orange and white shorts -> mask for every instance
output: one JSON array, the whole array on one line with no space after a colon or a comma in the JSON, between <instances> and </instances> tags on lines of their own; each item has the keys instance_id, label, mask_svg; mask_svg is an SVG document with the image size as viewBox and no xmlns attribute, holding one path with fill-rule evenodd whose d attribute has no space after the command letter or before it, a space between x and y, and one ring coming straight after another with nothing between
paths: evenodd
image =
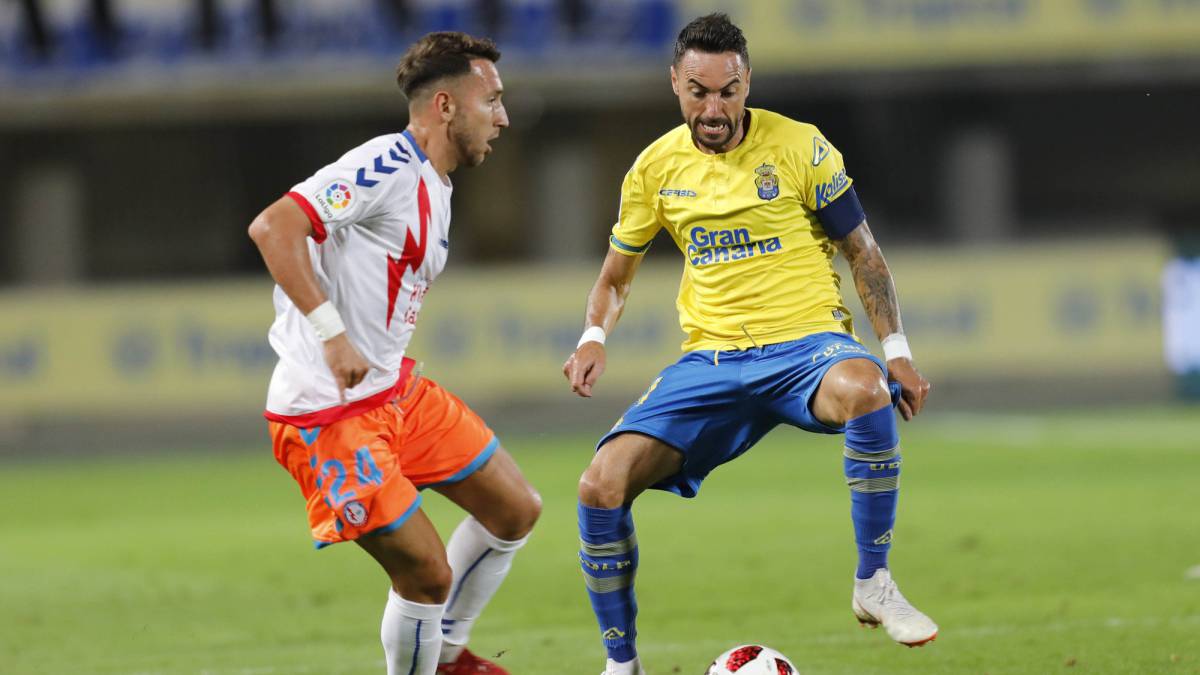
<instances>
[{"instance_id":1,"label":"orange and white shorts","mask_svg":"<svg viewBox=\"0 0 1200 675\"><path fill-rule=\"evenodd\" d=\"M302 428L278 421L268 421L276 460L296 479L305 498L314 544L318 549L367 534L389 532L401 526L420 506L419 489L461 481L485 464L500 444L487 424L463 402L431 380L412 375L396 389L403 393L395 400L358 415L320 427Z\"/></svg>"}]
</instances>

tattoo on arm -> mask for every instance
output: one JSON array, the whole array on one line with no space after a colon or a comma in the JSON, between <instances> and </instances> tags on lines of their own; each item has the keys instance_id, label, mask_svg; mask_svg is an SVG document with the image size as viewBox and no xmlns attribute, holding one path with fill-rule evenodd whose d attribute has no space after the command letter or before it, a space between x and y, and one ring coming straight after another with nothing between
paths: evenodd
<instances>
[{"instance_id":1,"label":"tattoo on arm","mask_svg":"<svg viewBox=\"0 0 1200 675\"><path fill-rule=\"evenodd\" d=\"M857 291L877 336L881 340L891 334L903 331L897 294L892 276L886 262L867 225L864 221L845 238L835 243L846 258L853 273Z\"/></svg>"}]
</instances>

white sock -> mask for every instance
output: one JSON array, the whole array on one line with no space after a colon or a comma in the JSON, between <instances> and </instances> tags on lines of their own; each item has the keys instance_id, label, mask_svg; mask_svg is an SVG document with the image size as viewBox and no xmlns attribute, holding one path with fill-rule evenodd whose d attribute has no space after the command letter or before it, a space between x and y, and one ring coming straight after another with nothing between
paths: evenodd
<instances>
[{"instance_id":1,"label":"white sock","mask_svg":"<svg viewBox=\"0 0 1200 675\"><path fill-rule=\"evenodd\" d=\"M390 589L382 621L381 636L386 658L388 675L433 675L437 667L441 646L442 636L439 626L445 604L429 605L404 600L394 589Z\"/></svg>"},{"instance_id":2,"label":"white sock","mask_svg":"<svg viewBox=\"0 0 1200 675\"><path fill-rule=\"evenodd\" d=\"M515 541L502 540L491 534L475 518L468 516L455 530L447 545L447 555L453 574L453 582L442 621L443 643L441 662L446 663L456 660L467 642L473 624L501 584L510 569L515 552L524 545L528 537Z\"/></svg>"},{"instance_id":3,"label":"white sock","mask_svg":"<svg viewBox=\"0 0 1200 675\"><path fill-rule=\"evenodd\" d=\"M611 659L607 659L605 672L601 675L644 675L645 671L642 669L639 658L636 658L631 661L625 662L617 662Z\"/></svg>"}]
</instances>

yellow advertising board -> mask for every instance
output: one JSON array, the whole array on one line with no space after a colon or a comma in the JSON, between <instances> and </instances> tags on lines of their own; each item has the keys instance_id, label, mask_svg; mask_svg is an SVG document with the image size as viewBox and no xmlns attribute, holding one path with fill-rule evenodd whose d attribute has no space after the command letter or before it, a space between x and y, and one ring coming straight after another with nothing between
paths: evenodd
<instances>
[{"instance_id":1,"label":"yellow advertising board","mask_svg":"<svg viewBox=\"0 0 1200 675\"><path fill-rule=\"evenodd\" d=\"M221 283L181 286L101 286L84 290L44 290L0 294L0 306L19 320L0 325L0 406L9 413L104 413L140 415L166 410L185 410L191 407L214 409L260 404L276 357L264 338L272 319L271 283L263 281L256 283Z\"/></svg>"},{"instance_id":2,"label":"yellow advertising board","mask_svg":"<svg viewBox=\"0 0 1200 675\"><path fill-rule=\"evenodd\" d=\"M1165 373L1161 303L1161 277L1169 258L1169 247L1162 241L1138 239L1103 243L1068 242L1028 247L987 247L944 250L930 254L909 251L888 258L898 289L905 327L919 367L936 379L1023 378L1033 381L1065 377L1080 378ZM856 317L856 333L878 354L873 332L863 315L851 282L843 282L843 292Z\"/></svg>"},{"instance_id":3,"label":"yellow advertising board","mask_svg":"<svg viewBox=\"0 0 1200 675\"><path fill-rule=\"evenodd\" d=\"M272 316L271 283L265 279L222 283L33 291L0 293L0 315L18 318L0 325L0 414L149 414L192 410L260 412L275 357L265 338ZM1168 257L1165 245L1152 240L1100 244L894 252L888 257L899 286L906 326L919 365L933 380L997 377L1030 379L1165 372L1162 339L1160 275ZM433 285L409 353L425 363L425 372L470 401L569 396L559 369L581 333L583 302L599 265L489 269L453 267ZM661 368L678 359L681 339L674 303L681 268L670 262L643 266L620 326L609 342L609 368L601 387L609 394L636 396ZM870 328L856 311L858 332L868 347L879 352ZM844 284L847 299L854 303L852 284Z\"/></svg>"},{"instance_id":4,"label":"yellow advertising board","mask_svg":"<svg viewBox=\"0 0 1200 675\"><path fill-rule=\"evenodd\" d=\"M727 11L746 33L754 66L779 71L1023 63L1055 61L1105 60L1130 57L1165 57L1200 54L1200 3L1193 0L756 0L749 2L726 0L682 0L681 11L684 20L716 10Z\"/></svg>"}]
</instances>

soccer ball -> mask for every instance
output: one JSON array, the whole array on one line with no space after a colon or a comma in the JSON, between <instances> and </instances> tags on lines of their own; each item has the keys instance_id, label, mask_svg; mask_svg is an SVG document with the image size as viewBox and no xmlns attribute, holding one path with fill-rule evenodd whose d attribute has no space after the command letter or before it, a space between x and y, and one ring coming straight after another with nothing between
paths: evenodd
<instances>
[{"instance_id":1,"label":"soccer ball","mask_svg":"<svg viewBox=\"0 0 1200 675\"><path fill-rule=\"evenodd\" d=\"M742 645L729 650L717 657L707 670L705 675L799 675L797 668L781 653L761 645Z\"/></svg>"}]
</instances>

